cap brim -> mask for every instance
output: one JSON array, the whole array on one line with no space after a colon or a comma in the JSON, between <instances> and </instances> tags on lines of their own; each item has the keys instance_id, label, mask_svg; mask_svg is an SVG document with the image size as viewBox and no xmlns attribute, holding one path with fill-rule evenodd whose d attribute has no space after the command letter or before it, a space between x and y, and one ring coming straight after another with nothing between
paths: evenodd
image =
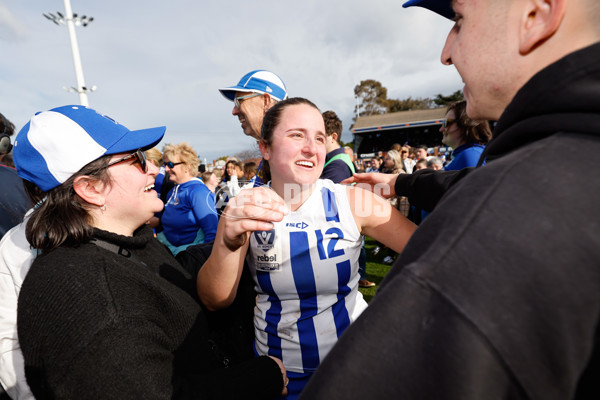
<instances>
[{"instance_id":1,"label":"cap brim","mask_svg":"<svg viewBox=\"0 0 600 400\"><path fill-rule=\"evenodd\" d=\"M219 90L222 95L227 99L230 101L234 101L235 96L236 92L255 93L265 94L266 92L254 89L250 89L242 87L236 86L232 86L234 87L220 88Z\"/></svg>"},{"instance_id":2,"label":"cap brim","mask_svg":"<svg viewBox=\"0 0 600 400\"><path fill-rule=\"evenodd\" d=\"M166 131L166 126L151 128L133 131L130 131L126 134L118 141L113 144L110 148L108 148L105 154L115 154L123 152L132 151L139 149L146 150L155 146L161 141Z\"/></svg>"},{"instance_id":3,"label":"cap brim","mask_svg":"<svg viewBox=\"0 0 600 400\"><path fill-rule=\"evenodd\" d=\"M413 6L417 6L425 8L438 14L446 18L451 19L455 18L455 13L451 6L451 0L409 0L403 4L403 7L406 8Z\"/></svg>"}]
</instances>

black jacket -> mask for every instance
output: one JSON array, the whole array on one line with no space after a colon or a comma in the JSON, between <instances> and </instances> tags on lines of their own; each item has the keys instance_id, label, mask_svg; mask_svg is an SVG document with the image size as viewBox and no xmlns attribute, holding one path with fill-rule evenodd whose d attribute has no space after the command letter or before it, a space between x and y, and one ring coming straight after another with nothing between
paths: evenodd
<instances>
[{"instance_id":1,"label":"black jacket","mask_svg":"<svg viewBox=\"0 0 600 400\"><path fill-rule=\"evenodd\" d=\"M24 357L27 380L36 398L89 399L209 399L272 398L282 391L283 380L278 365L268 357L239 359L231 363L225 350L219 347L197 298L196 275L183 269L164 246L153 237L150 228L143 228L133 237L126 237L95 229L95 237L116 245L132 257L126 257L89 242L76 248L62 247L36 258L24 282L19 296L18 317L18 334Z\"/></svg>"},{"instance_id":2,"label":"black jacket","mask_svg":"<svg viewBox=\"0 0 600 400\"><path fill-rule=\"evenodd\" d=\"M600 398L600 208L600 181L595 157L600 151L600 43L567 56L535 75L517 94L500 119L484 155L488 162L459 179L446 174L448 188L433 212L416 231L366 311L344 334L304 391L302 399L398 399L569 399Z\"/></svg>"},{"instance_id":3,"label":"black jacket","mask_svg":"<svg viewBox=\"0 0 600 400\"><path fill-rule=\"evenodd\" d=\"M22 181L17 174L16 170L10 167L0 164L0 180L2 187L0 191L0 240L7 231L22 221L25 213L31 206L30 201L24 190Z\"/></svg>"}]
</instances>

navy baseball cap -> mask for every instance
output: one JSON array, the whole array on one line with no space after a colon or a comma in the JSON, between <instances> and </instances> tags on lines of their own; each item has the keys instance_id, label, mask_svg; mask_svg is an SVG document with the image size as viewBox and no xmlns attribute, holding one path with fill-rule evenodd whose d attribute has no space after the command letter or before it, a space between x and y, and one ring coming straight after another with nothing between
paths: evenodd
<instances>
[{"instance_id":1,"label":"navy baseball cap","mask_svg":"<svg viewBox=\"0 0 600 400\"><path fill-rule=\"evenodd\" d=\"M405 8L413 6L417 6L425 8L430 10L446 18L451 19L455 18L455 13L451 6L451 0L409 0L403 4L404 9Z\"/></svg>"},{"instance_id":2,"label":"navy baseball cap","mask_svg":"<svg viewBox=\"0 0 600 400\"><path fill-rule=\"evenodd\" d=\"M233 102L236 92L246 92L253 93L268 94L277 100L283 100L287 98L287 91L282 79L272 72L264 70L256 70L248 73L241 78L237 85L219 89L222 95L229 100Z\"/></svg>"},{"instance_id":3,"label":"navy baseball cap","mask_svg":"<svg viewBox=\"0 0 600 400\"><path fill-rule=\"evenodd\" d=\"M63 183L87 164L103 156L141 149L145 150L154 146L164 137L166 126L132 131L112 119L84 106L70 105L56 108L46 111L36 113L20 131L14 143L13 158L19 177L32 182L45 192Z\"/></svg>"}]
</instances>

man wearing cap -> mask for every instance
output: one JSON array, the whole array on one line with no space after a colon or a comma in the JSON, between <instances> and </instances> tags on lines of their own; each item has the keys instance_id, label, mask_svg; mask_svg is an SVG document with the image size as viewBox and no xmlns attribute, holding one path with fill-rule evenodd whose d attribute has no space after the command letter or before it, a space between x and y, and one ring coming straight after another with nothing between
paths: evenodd
<instances>
[{"instance_id":1,"label":"man wearing cap","mask_svg":"<svg viewBox=\"0 0 600 400\"><path fill-rule=\"evenodd\" d=\"M600 7L597 0L529 0L507 1L477 0L412 0L404 6L420 5L455 21L442 52L442 63L455 66L462 77L469 118L498 120L493 137L479 161L487 165L466 171L420 173L396 182L394 194L417 193L435 187L441 199L426 221L419 226L366 311L344 334L302 393L304 399L493 399L569 399L600 398L600 362L598 320L600 305L600 210L598 206L600 183L593 158L582 165L575 149L586 148L590 154L600 153ZM447 182L438 186L428 184L435 180Z\"/></svg>"},{"instance_id":2,"label":"man wearing cap","mask_svg":"<svg viewBox=\"0 0 600 400\"><path fill-rule=\"evenodd\" d=\"M286 99L288 97L285 85L281 79L277 75L272 72L264 70L256 70L248 73L241 78L237 85L219 89L223 96L234 103L232 114L238 117L245 134L254 138L260 140L262 122L265 114L276 102ZM258 168L257 177L253 186L259 186L268 181L268 177L264 176L264 172L261 162Z\"/></svg>"}]
</instances>

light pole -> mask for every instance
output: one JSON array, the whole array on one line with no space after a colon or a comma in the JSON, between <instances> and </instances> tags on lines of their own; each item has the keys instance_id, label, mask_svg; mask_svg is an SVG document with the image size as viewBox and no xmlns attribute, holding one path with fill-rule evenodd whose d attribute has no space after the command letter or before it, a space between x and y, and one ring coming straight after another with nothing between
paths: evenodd
<instances>
[{"instance_id":1,"label":"light pole","mask_svg":"<svg viewBox=\"0 0 600 400\"><path fill-rule=\"evenodd\" d=\"M64 0L65 8L65 16L57 11L58 17L51 13L42 14L48 19L58 25L62 24L66 24L68 29L72 52L77 85L77 87L72 87L72 90L64 88L69 91L76 91L79 95L81 105L89 106L89 103L87 93L96 90L95 86L88 88L85 84L80 55L75 30L75 26L82 26L86 27L89 23L93 21L93 17L82 16L78 18L77 14L73 14L71 9L70 0Z\"/></svg>"}]
</instances>

